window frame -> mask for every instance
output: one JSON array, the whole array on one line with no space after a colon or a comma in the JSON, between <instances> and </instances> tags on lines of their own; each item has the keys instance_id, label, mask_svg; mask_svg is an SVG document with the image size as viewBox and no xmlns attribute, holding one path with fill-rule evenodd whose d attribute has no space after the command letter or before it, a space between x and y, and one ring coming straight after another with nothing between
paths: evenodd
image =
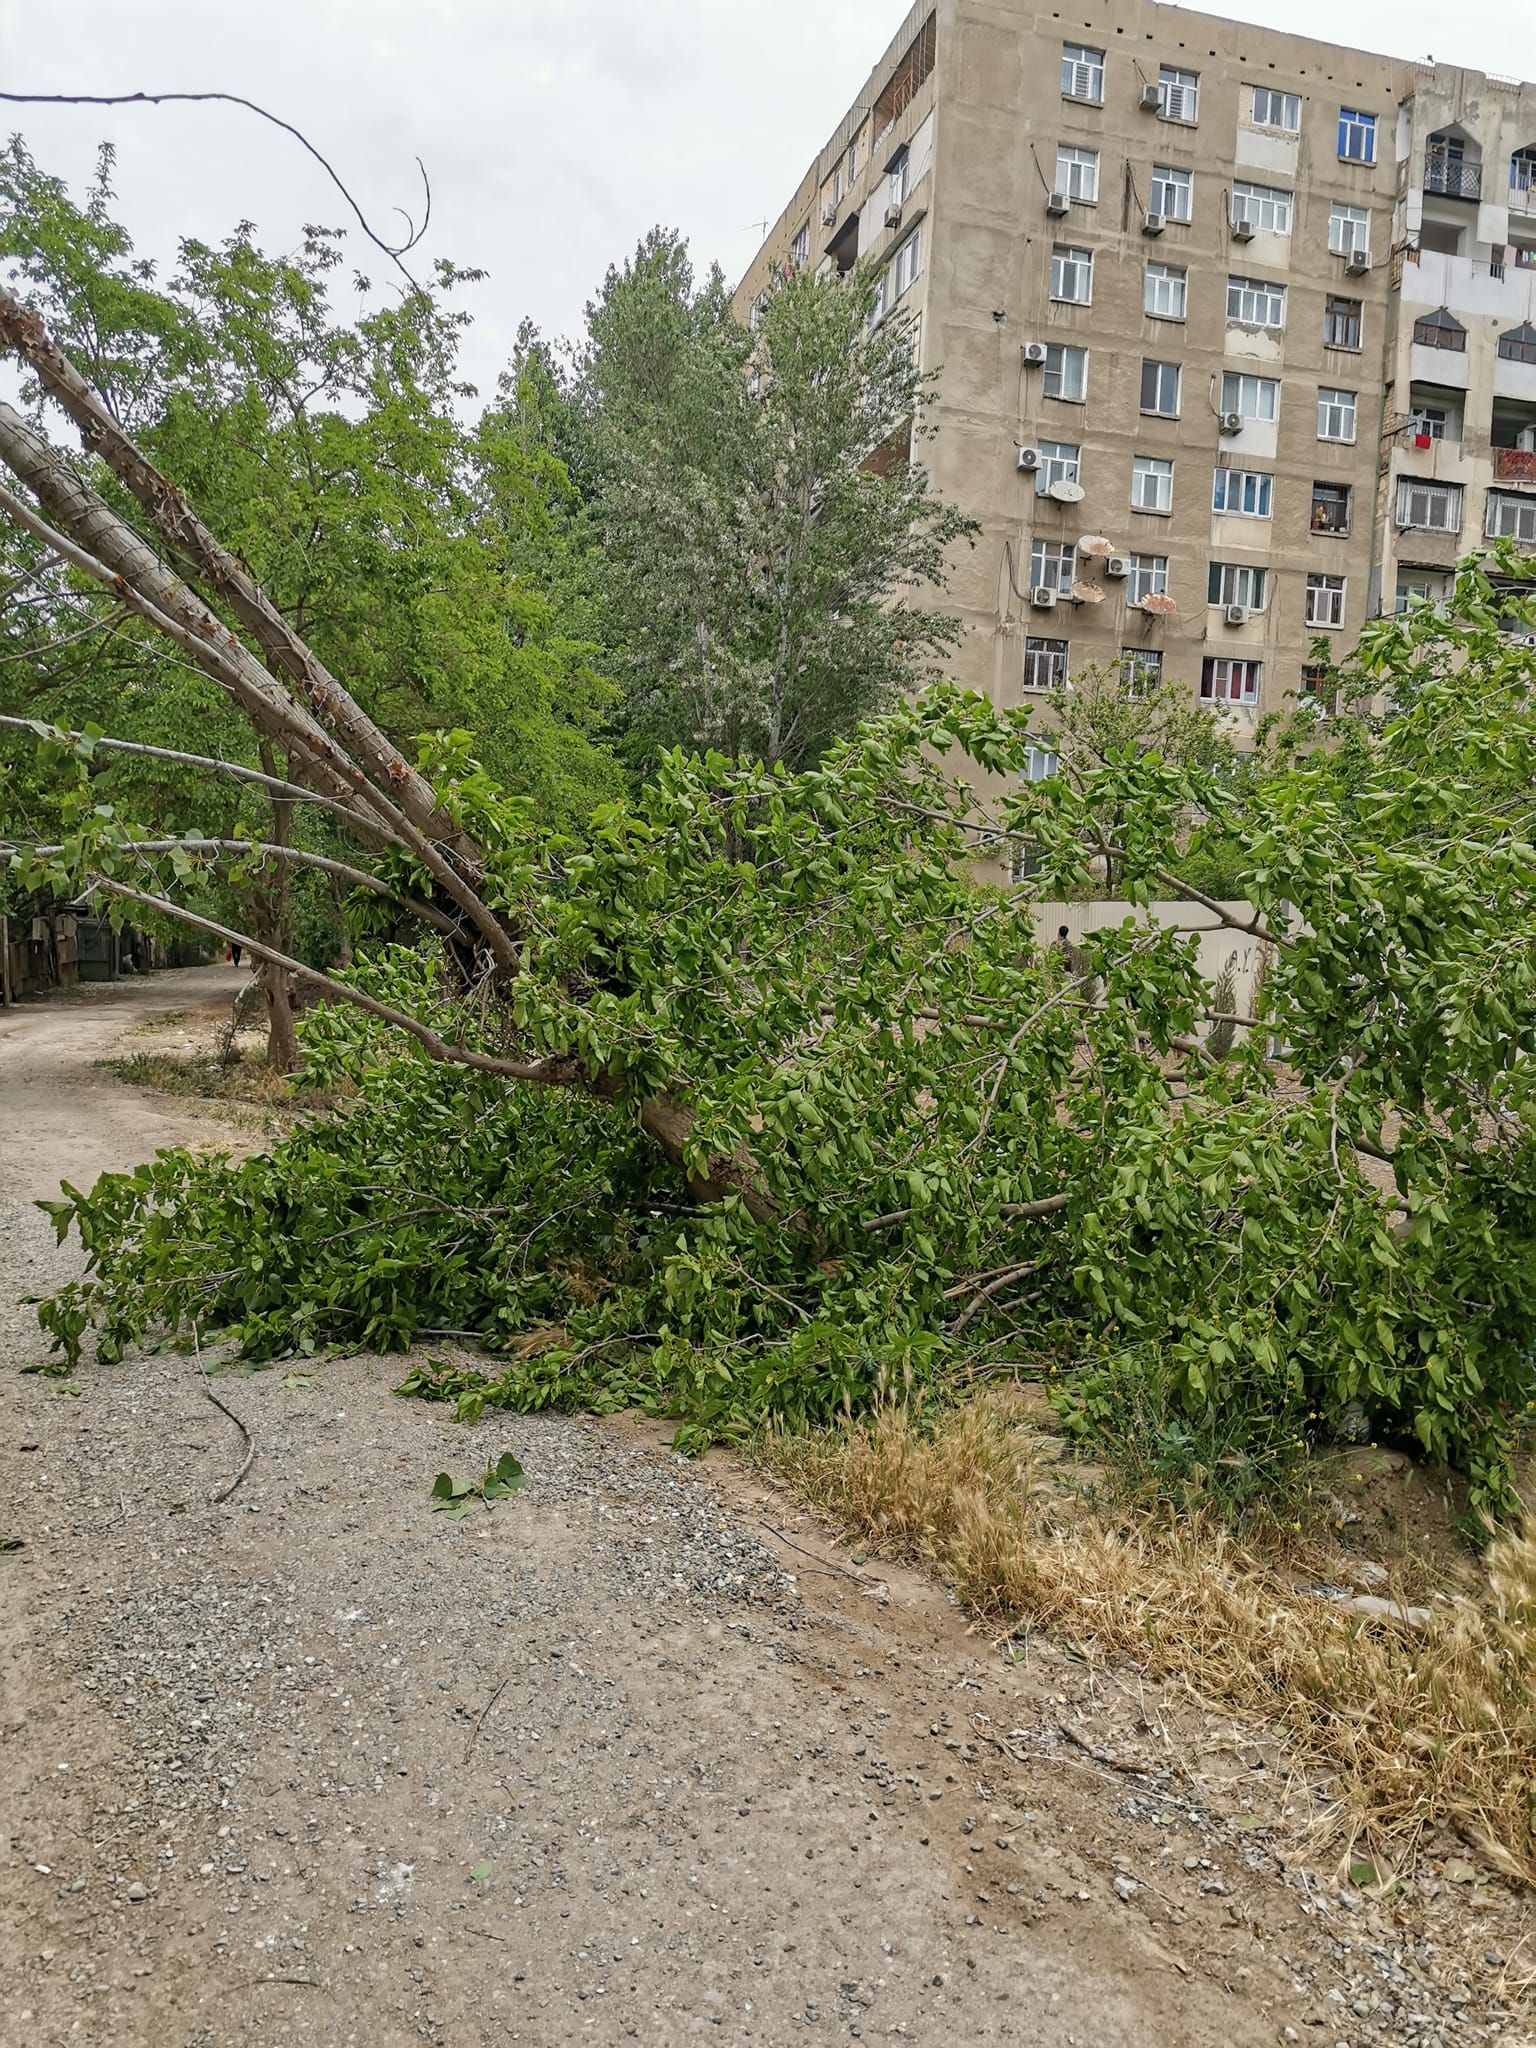
<instances>
[{"instance_id":1,"label":"window frame","mask_svg":"<svg viewBox=\"0 0 1536 2048\"><path fill-rule=\"evenodd\" d=\"M887 190L887 205L899 211L905 204L910 192L910 176L911 164L910 151L907 145L903 145L895 154L887 168L886 176Z\"/></svg>"},{"instance_id":2,"label":"window frame","mask_svg":"<svg viewBox=\"0 0 1536 2048\"><path fill-rule=\"evenodd\" d=\"M1289 134L1299 134L1301 127L1301 95L1268 85L1256 85L1251 88L1250 117L1251 125ZM1267 112L1261 115L1259 111L1261 98L1270 103L1281 101L1282 114L1288 109L1294 113L1291 119L1277 119Z\"/></svg>"},{"instance_id":3,"label":"window frame","mask_svg":"<svg viewBox=\"0 0 1536 2048\"><path fill-rule=\"evenodd\" d=\"M1222 559L1213 559L1208 564L1208 606L1223 608L1236 604L1253 613L1266 611L1269 589L1269 573L1266 565L1234 562Z\"/></svg>"},{"instance_id":4,"label":"window frame","mask_svg":"<svg viewBox=\"0 0 1536 2048\"><path fill-rule=\"evenodd\" d=\"M1411 344L1438 351L1465 354L1467 346L1467 332L1465 326L1443 306L1416 317L1411 330Z\"/></svg>"},{"instance_id":5,"label":"window frame","mask_svg":"<svg viewBox=\"0 0 1536 2048\"><path fill-rule=\"evenodd\" d=\"M1226 318L1230 322L1275 332L1283 331L1286 324L1287 286L1280 282L1230 274L1227 279ZM1265 317L1272 312L1279 317Z\"/></svg>"},{"instance_id":6,"label":"window frame","mask_svg":"<svg viewBox=\"0 0 1536 2048\"><path fill-rule=\"evenodd\" d=\"M1326 348L1360 352L1363 348L1364 300L1328 291L1324 300L1323 323L1323 344ZM1353 339L1338 339L1338 331L1349 332L1352 323Z\"/></svg>"},{"instance_id":7,"label":"window frame","mask_svg":"<svg viewBox=\"0 0 1536 2048\"><path fill-rule=\"evenodd\" d=\"M1181 66L1164 64L1159 66L1157 85L1159 117L1186 125L1197 125L1201 74Z\"/></svg>"},{"instance_id":8,"label":"window frame","mask_svg":"<svg viewBox=\"0 0 1536 2048\"><path fill-rule=\"evenodd\" d=\"M1049 296L1052 303L1089 306L1093 303L1094 250L1078 245L1055 243L1052 247L1050 263ZM1069 273L1073 279L1081 278L1087 287L1081 295L1069 295L1063 288L1068 281Z\"/></svg>"},{"instance_id":9,"label":"window frame","mask_svg":"<svg viewBox=\"0 0 1536 2048\"><path fill-rule=\"evenodd\" d=\"M892 305L898 304L922 275L922 227L919 223L901 242L893 254L889 268L893 287ZM910 270L904 281L902 275L903 264L909 251L913 252Z\"/></svg>"},{"instance_id":10,"label":"window frame","mask_svg":"<svg viewBox=\"0 0 1536 2048\"><path fill-rule=\"evenodd\" d=\"M1267 186L1254 180L1234 178L1231 191L1231 219L1236 222L1244 222L1258 231L1290 237L1294 220L1295 192L1291 189Z\"/></svg>"},{"instance_id":11,"label":"window frame","mask_svg":"<svg viewBox=\"0 0 1536 2048\"><path fill-rule=\"evenodd\" d=\"M810 247L810 224L808 219L796 233L792 239L789 258L791 266L796 269L802 268L809 261Z\"/></svg>"},{"instance_id":12,"label":"window frame","mask_svg":"<svg viewBox=\"0 0 1536 2048\"><path fill-rule=\"evenodd\" d=\"M1273 517L1274 473L1218 465L1213 472L1212 515L1263 520ZM1252 505L1231 502L1234 480L1239 484L1239 496L1253 498L1256 502Z\"/></svg>"},{"instance_id":13,"label":"window frame","mask_svg":"<svg viewBox=\"0 0 1536 2048\"><path fill-rule=\"evenodd\" d=\"M1164 680L1164 650L1159 648L1135 647L1121 647L1119 665L1122 682L1131 698L1140 700L1161 688Z\"/></svg>"},{"instance_id":14,"label":"window frame","mask_svg":"<svg viewBox=\"0 0 1536 2048\"><path fill-rule=\"evenodd\" d=\"M1221 412L1234 413L1246 421L1267 424L1278 424L1281 389L1279 379L1263 376L1256 372L1225 369L1221 374ZM1264 391L1270 395L1271 411L1249 411L1243 402L1244 385L1253 385L1256 400ZM1236 402L1230 402L1234 384L1236 388Z\"/></svg>"},{"instance_id":15,"label":"window frame","mask_svg":"<svg viewBox=\"0 0 1536 2048\"><path fill-rule=\"evenodd\" d=\"M1036 495L1044 496L1052 483L1081 483L1082 443L1072 444L1043 439L1038 445L1041 458L1036 475Z\"/></svg>"},{"instance_id":16,"label":"window frame","mask_svg":"<svg viewBox=\"0 0 1536 2048\"><path fill-rule=\"evenodd\" d=\"M1498 359L1524 364L1536 364L1536 324L1526 321L1498 336L1496 353Z\"/></svg>"},{"instance_id":17,"label":"window frame","mask_svg":"<svg viewBox=\"0 0 1536 2048\"><path fill-rule=\"evenodd\" d=\"M1337 483L1327 479L1313 479L1308 531L1326 537L1347 537L1352 523L1353 497L1353 485L1346 483ZM1324 507L1335 504L1342 504L1343 525L1317 524L1317 515L1320 505ZM1319 498L1319 492L1339 494L1337 498Z\"/></svg>"},{"instance_id":18,"label":"window frame","mask_svg":"<svg viewBox=\"0 0 1536 2048\"><path fill-rule=\"evenodd\" d=\"M1357 254L1370 254L1371 209L1335 200L1330 206L1328 244L1330 253L1346 257Z\"/></svg>"},{"instance_id":19,"label":"window frame","mask_svg":"<svg viewBox=\"0 0 1536 2048\"><path fill-rule=\"evenodd\" d=\"M1193 214L1193 170L1174 165L1154 163L1149 184L1149 210L1162 216L1165 220L1181 224L1190 224ZM1178 206L1169 206L1165 200L1170 195L1183 203Z\"/></svg>"},{"instance_id":20,"label":"window frame","mask_svg":"<svg viewBox=\"0 0 1536 2048\"><path fill-rule=\"evenodd\" d=\"M1057 540L1044 536L1033 536L1030 543L1029 585L1031 589L1049 587L1061 595L1069 592L1077 577L1077 548L1074 542Z\"/></svg>"},{"instance_id":21,"label":"window frame","mask_svg":"<svg viewBox=\"0 0 1536 2048\"><path fill-rule=\"evenodd\" d=\"M1182 363L1161 359L1143 358L1141 363L1140 400L1139 409L1143 416L1177 420L1181 415L1182 391ZM1170 374L1172 382L1172 404L1148 403L1148 372L1153 373L1154 390L1152 394L1155 400L1163 395L1163 388Z\"/></svg>"},{"instance_id":22,"label":"window frame","mask_svg":"<svg viewBox=\"0 0 1536 2048\"><path fill-rule=\"evenodd\" d=\"M1133 511L1168 517L1172 512L1175 465L1173 459L1134 453L1132 461L1130 506ZM1159 502L1149 504L1144 502L1138 488L1140 482L1149 479L1159 486L1154 494Z\"/></svg>"},{"instance_id":23,"label":"window frame","mask_svg":"<svg viewBox=\"0 0 1536 2048\"><path fill-rule=\"evenodd\" d=\"M1162 554L1133 552L1128 555L1127 596L1129 604L1138 605L1149 595L1166 595L1168 590L1170 557Z\"/></svg>"},{"instance_id":24,"label":"window frame","mask_svg":"<svg viewBox=\"0 0 1536 2048\"><path fill-rule=\"evenodd\" d=\"M1484 537L1490 539L1509 538L1536 546L1536 497L1513 492L1490 489L1487 493L1484 524ZM1512 525L1507 527L1497 521L1496 515L1503 510L1525 515L1529 531L1521 532L1519 519Z\"/></svg>"},{"instance_id":25,"label":"window frame","mask_svg":"<svg viewBox=\"0 0 1536 2048\"><path fill-rule=\"evenodd\" d=\"M1397 530L1459 536L1464 522L1465 504L1464 486L1438 479L1398 476L1393 508L1393 523ZM1454 519L1443 522L1413 515L1413 501L1416 496L1422 498L1426 515L1433 504L1442 503Z\"/></svg>"},{"instance_id":26,"label":"window frame","mask_svg":"<svg viewBox=\"0 0 1536 2048\"><path fill-rule=\"evenodd\" d=\"M1047 355L1042 377L1042 396L1057 402L1080 404L1086 402L1088 383L1089 350L1084 346L1064 343L1047 344ZM1078 358L1080 373L1080 388L1075 394L1062 390L1050 390L1050 384L1053 373L1064 379L1068 358ZM1051 359L1053 354L1062 359L1054 366Z\"/></svg>"},{"instance_id":27,"label":"window frame","mask_svg":"<svg viewBox=\"0 0 1536 2048\"><path fill-rule=\"evenodd\" d=\"M1070 639L1054 636L1029 634L1025 636L1021 669L1023 690L1031 694L1042 694L1066 682L1070 656ZM1047 680L1031 680L1032 664L1054 671L1059 661L1059 674L1052 673Z\"/></svg>"},{"instance_id":28,"label":"window frame","mask_svg":"<svg viewBox=\"0 0 1536 2048\"><path fill-rule=\"evenodd\" d=\"M1088 205L1098 205L1101 151L1083 145L1058 142L1053 186L1053 190L1063 193L1073 202ZM1091 190L1078 190L1074 174L1086 171L1090 173ZM1063 180L1064 157L1073 159L1064 165L1069 175Z\"/></svg>"},{"instance_id":29,"label":"window frame","mask_svg":"<svg viewBox=\"0 0 1536 2048\"><path fill-rule=\"evenodd\" d=\"M1344 629L1347 604L1347 577L1329 572L1308 572L1306 580L1306 599L1305 622L1308 627L1320 630L1340 630ZM1328 599L1327 605L1320 607L1313 602L1319 598ZM1319 613L1328 612L1328 617Z\"/></svg>"},{"instance_id":30,"label":"window frame","mask_svg":"<svg viewBox=\"0 0 1536 2048\"><path fill-rule=\"evenodd\" d=\"M1187 321L1188 293L1188 267L1148 261L1144 276L1143 310L1145 317L1181 322ZM1178 311L1162 310L1151 302L1160 288L1166 289L1171 297L1176 294Z\"/></svg>"},{"instance_id":31,"label":"window frame","mask_svg":"<svg viewBox=\"0 0 1536 2048\"><path fill-rule=\"evenodd\" d=\"M1377 114L1365 110L1340 107L1337 128L1337 156L1339 161L1369 166L1376 165ZM1346 142L1357 136L1365 146L1361 149L1346 148Z\"/></svg>"},{"instance_id":32,"label":"window frame","mask_svg":"<svg viewBox=\"0 0 1536 2048\"><path fill-rule=\"evenodd\" d=\"M1317 440L1338 445L1355 445L1358 437L1358 391L1347 391L1340 387L1319 387L1317 401ZM1349 432L1324 432L1325 416L1330 417L1337 413L1341 422L1347 417Z\"/></svg>"},{"instance_id":33,"label":"window frame","mask_svg":"<svg viewBox=\"0 0 1536 2048\"><path fill-rule=\"evenodd\" d=\"M1104 101L1106 73L1106 51L1063 41L1061 48L1061 97L1080 103L1103 106ZM1088 72L1090 84L1096 80L1097 92L1079 92L1074 90L1079 70Z\"/></svg>"},{"instance_id":34,"label":"window frame","mask_svg":"<svg viewBox=\"0 0 1536 2048\"><path fill-rule=\"evenodd\" d=\"M1259 700L1262 684L1263 664L1261 659L1244 656L1211 655L1203 658L1199 692L1201 701L1222 704L1256 705ZM1231 686L1234 680L1240 680L1242 688L1235 692ZM1217 687L1218 679L1224 683L1224 687Z\"/></svg>"}]
</instances>

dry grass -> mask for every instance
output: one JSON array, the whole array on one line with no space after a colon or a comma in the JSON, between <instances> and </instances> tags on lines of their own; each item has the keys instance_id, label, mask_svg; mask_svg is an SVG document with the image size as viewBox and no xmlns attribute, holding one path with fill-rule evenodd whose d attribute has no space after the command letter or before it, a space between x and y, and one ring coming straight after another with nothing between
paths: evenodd
<instances>
[{"instance_id":1,"label":"dry grass","mask_svg":"<svg viewBox=\"0 0 1536 2048\"><path fill-rule=\"evenodd\" d=\"M259 1059L239 1059L226 1063L211 1053L146 1052L106 1063L117 1078L129 1084L189 1099L244 1104L260 1109L300 1113L330 1107L342 1098L340 1091L303 1088L292 1078L276 1072Z\"/></svg>"},{"instance_id":2,"label":"dry grass","mask_svg":"<svg viewBox=\"0 0 1536 2048\"><path fill-rule=\"evenodd\" d=\"M981 1395L924 1427L901 1415L807 1439L776 1439L763 1449L766 1463L841 1523L888 1554L933 1565L973 1612L1001 1629L1050 1624L1091 1654L1132 1660L1151 1675L1184 1681L1202 1700L1277 1722L1298 1758L1325 1768L1336 1786L1349 1847L1360 1841L1379 1871L1410 1865L1417 1845L1436 1829L1452 1828L1503 1875L1536 1884L1536 1536L1524 1528L1495 1542L1479 1593L1438 1597L1422 1630L1361 1620L1296 1583L1326 1575L1327 1559L1282 1531L1238 1537L1207 1514L1092 1506L1068 1496L1044 1454L1049 1447L1003 1397Z\"/></svg>"}]
</instances>

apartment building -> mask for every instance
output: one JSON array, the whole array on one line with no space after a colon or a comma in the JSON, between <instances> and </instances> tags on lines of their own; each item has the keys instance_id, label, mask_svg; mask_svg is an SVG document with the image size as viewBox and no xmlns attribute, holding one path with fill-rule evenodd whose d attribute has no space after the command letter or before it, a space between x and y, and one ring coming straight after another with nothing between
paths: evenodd
<instances>
[{"instance_id":1,"label":"apartment building","mask_svg":"<svg viewBox=\"0 0 1536 2048\"><path fill-rule=\"evenodd\" d=\"M881 317L911 315L923 366L943 371L921 454L938 488L981 522L980 545L958 551L943 604L966 622L953 672L1000 704L1017 704L1088 664L1119 664L1130 684L1175 679L1244 731L1317 681L1310 654L1319 637L1342 653L1373 614L1441 593L1454 561L1489 534L1536 543L1536 86L1439 64L1405 62L1142 0L1088 0L1051 10L1027 0L919 0L760 250L735 300L744 319L788 266L882 267Z\"/></svg>"}]
</instances>

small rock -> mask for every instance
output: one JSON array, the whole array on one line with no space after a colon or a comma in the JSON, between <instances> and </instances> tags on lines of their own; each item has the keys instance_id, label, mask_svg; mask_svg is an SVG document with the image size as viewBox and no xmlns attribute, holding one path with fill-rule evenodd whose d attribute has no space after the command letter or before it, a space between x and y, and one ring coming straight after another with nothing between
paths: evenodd
<instances>
[{"instance_id":1,"label":"small rock","mask_svg":"<svg viewBox=\"0 0 1536 2048\"><path fill-rule=\"evenodd\" d=\"M134 1903L143 1902L147 1897L147 1891L145 1885L141 1882L136 1880L129 1885L127 1892L127 1898Z\"/></svg>"}]
</instances>

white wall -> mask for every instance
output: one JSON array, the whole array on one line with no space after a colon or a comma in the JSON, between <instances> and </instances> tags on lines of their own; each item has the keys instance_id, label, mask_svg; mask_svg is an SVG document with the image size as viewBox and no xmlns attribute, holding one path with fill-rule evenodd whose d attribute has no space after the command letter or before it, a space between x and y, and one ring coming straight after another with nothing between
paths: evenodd
<instances>
[{"instance_id":1,"label":"white wall","mask_svg":"<svg viewBox=\"0 0 1536 2048\"><path fill-rule=\"evenodd\" d=\"M1041 902L1032 906L1032 918L1042 946L1053 942L1063 924L1076 944L1088 933L1129 923L1157 925L1199 935L1197 959L1201 973L1213 984L1227 961L1235 956L1236 1008L1246 1013L1262 951L1259 941L1223 925L1215 913L1196 903L1180 900L1155 902L1143 908L1123 901ZM1223 903L1226 912L1251 921L1253 908L1245 902Z\"/></svg>"}]
</instances>

